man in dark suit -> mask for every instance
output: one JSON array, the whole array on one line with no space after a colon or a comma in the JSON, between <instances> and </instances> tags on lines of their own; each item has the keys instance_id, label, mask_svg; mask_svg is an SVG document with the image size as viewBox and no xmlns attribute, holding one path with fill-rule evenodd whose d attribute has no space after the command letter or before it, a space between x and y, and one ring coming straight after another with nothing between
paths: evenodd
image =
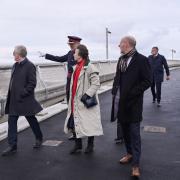
<instances>
[{"instance_id":1,"label":"man in dark suit","mask_svg":"<svg viewBox=\"0 0 180 180\"><path fill-rule=\"evenodd\" d=\"M115 96L119 93L119 104L117 114L114 114L114 116L117 116L118 120L121 124L122 129L127 153L120 161L121 164L126 164L132 162L132 176L136 177L140 177L140 167L139 169L140 163L141 148L140 125L141 120L142 122L143 101L143 97L144 91L150 87L151 83L151 72L149 63L147 58L137 52L135 48L136 44L136 40L131 36L127 36L121 39L120 46L121 55L118 62L112 90L112 95ZM114 110L111 111L114 112Z\"/></svg>"},{"instance_id":2,"label":"man in dark suit","mask_svg":"<svg viewBox=\"0 0 180 180\"><path fill-rule=\"evenodd\" d=\"M36 67L26 58L27 52L26 48L23 46L16 46L14 52L13 51L14 58L16 62L13 66L12 73L10 81L8 93L6 106L5 109L5 113L9 115L8 118L8 140L9 146L1 155L6 156L15 153L17 150L17 123L19 116L25 116L35 136L36 140L36 141L33 147L36 148L40 148L41 145L43 140L43 136L38 122L35 116L38 113L42 110L42 108L39 103L35 100L35 95L34 90L36 86Z\"/></svg>"},{"instance_id":3,"label":"man in dark suit","mask_svg":"<svg viewBox=\"0 0 180 180\"><path fill-rule=\"evenodd\" d=\"M151 90L153 98L153 103L155 103L157 99L157 106L159 107L162 105L160 104L161 98L161 88L164 77L164 69L165 69L167 77L166 76L166 80L169 80L170 78L170 74L168 65L166 60L164 56L161 55L157 52L159 51L158 47L153 47L151 53L153 54L148 57L151 66L152 72L152 81Z\"/></svg>"},{"instance_id":4,"label":"man in dark suit","mask_svg":"<svg viewBox=\"0 0 180 180\"><path fill-rule=\"evenodd\" d=\"M70 48L70 50L66 55L62 56L56 56L49 54L44 54L40 52L40 57L45 57L45 59L46 59L57 62L67 62L67 67L68 71L67 75L66 90L66 98L68 103L69 101L70 89L70 85L72 73L73 71L73 67L76 63L76 61L74 59L74 54L75 50L80 43L82 39L80 37L74 36L68 36L68 44ZM70 135L69 140L74 140L75 138L75 134L71 136Z\"/></svg>"}]
</instances>

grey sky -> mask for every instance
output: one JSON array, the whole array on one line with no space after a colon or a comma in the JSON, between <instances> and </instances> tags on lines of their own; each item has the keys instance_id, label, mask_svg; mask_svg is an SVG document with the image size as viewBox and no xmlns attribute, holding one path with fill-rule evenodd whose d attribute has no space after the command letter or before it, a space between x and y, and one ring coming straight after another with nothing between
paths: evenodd
<instances>
[{"instance_id":1,"label":"grey sky","mask_svg":"<svg viewBox=\"0 0 180 180\"><path fill-rule=\"evenodd\" d=\"M170 49L173 48L177 51L175 58L180 59L180 10L180 0L170 0L124 0L75 0L32 0L28 1L20 0L1 0L0 11L0 61L3 61L3 57L11 57L11 52L15 45L19 44L23 44L27 46L32 55L34 54L39 50L46 52L58 54L62 54L66 53L68 49L67 42L67 35L76 35L82 37L83 39L82 43L87 45L90 50L91 59L105 59L105 27L108 27L112 33L109 38L110 54L110 59L117 59L119 55L118 43L119 43L121 37L128 34L135 36L137 40L137 49L142 53L149 55L151 47L155 45L159 46L160 50L160 53L164 54L167 58L171 57Z\"/></svg>"}]
</instances>

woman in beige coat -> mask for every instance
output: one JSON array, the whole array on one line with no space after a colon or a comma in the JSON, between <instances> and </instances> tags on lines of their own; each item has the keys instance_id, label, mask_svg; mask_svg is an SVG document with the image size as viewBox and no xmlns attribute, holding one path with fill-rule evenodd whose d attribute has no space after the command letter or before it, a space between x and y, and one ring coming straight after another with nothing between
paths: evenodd
<instances>
[{"instance_id":1,"label":"woman in beige coat","mask_svg":"<svg viewBox=\"0 0 180 180\"><path fill-rule=\"evenodd\" d=\"M89 153L93 152L94 144L94 136L98 136L103 135L103 131L101 122L100 111L99 101L98 99L97 92L100 86L99 72L95 66L89 62L88 49L83 45L79 45L75 51L74 58L77 62L77 64L74 68L74 70L71 81L70 93L70 97L67 116L65 123L64 128L65 133L72 132L76 134L75 146L69 153L73 154L82 150L82 137L88 137L88 141L87 146L84 153ZM88 108L88 103L89 99L92 103Z\"/></svg>"}]
</instances>

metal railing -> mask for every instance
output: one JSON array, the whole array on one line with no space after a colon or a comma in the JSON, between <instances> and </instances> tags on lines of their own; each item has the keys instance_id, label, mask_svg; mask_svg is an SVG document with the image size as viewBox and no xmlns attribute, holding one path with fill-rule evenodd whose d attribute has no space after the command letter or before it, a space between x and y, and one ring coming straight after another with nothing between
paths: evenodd
<instances>
[{"instance_id":1,"label":"metal railing","mask_svg":"<svg viewBox=\"0 0 180 180\"><path fill-rule=\"evenodd\" d=\"M2 98L0 98L0 116L3 116L5 113L5 107L6 99Z\"/></svg>"},{"instance_id":2,"label":"metal railing","mask_svg":"<svg viewBox=\"0 0 180 180\"><path fill-rule=\"evenodd\" d=\"M42 68L53 67L59 67L63 69L65 74L66 73L67 73L66 63L54 63L50 64L35 64L36 66L37 73L37 77L42 88L41 88L37 90L36 88L36 97L41 104L42 104L47 101L53 100L54 99L58 99L55 101L60 101L64 99L65 95L65 84L61 85L58 85L56 84L52 86L47 86L41 75L41 70ZM114 68L112 72L107 72L109 73L104 72L100 74L100 82L103 83L110 81L114 78L115 68ZM112 65L116 65L117 61L105 61L101 60L103 61L97 61L91 62L94 64L99 68L100 72L104 70L103 68L104 65L108 65L108 67L111 67ZM0 97L0 117L4 116L5 110L6 98L4 97ZM169 60L168 63L170 68L179 67L180 67L180 61L175 61ZM6 66L2 67L1 65L0 70L10 70L11 68L11 66Z\"/></svg>"},{"instance_id":3,"label":"metal railing","mask_svg":"<svg viewBox=\"0 0 180 180\"><path fill-rule=\"evenodd\" d=\"M58 84L48 87L50 86L47 86L41 75L41 70L42 68L51 67L59 67L63 68L65 74L66 73L67 73L66 63L54 63L50 64L35 64L37 73L37 77L38 81L42 88L41 88L37 90L36 88L36 97L38 101L42 104L47 101L58 98L57 99L58 101L62 101L64 99L65 95L65 84L61 85L56 85ZM96 61L91 63L95 64L99 69L100 71L103 70L103 66L108 64L108 68L109 67L113 65L116 65L117 61ZM114 76L115 71L115 67L114 70L113 70L107 74L104 72L101 73L100 78L101 83L112 80ZM6 98L1 98L0 96L0 117L4 116L5 112L5 108ZM5 67L0 67L0 70L10 70L11 68L11 66L3 66Z\"/></svg>"}]
</instances>

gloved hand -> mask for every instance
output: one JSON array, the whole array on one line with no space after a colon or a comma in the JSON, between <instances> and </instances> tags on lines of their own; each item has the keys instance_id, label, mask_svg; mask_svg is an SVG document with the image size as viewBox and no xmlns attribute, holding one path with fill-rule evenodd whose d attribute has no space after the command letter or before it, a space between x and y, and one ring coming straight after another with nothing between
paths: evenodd
<instances>
[{"instance_id":1,"label":"gloved hand","mask_svg":"<svg viewBox=\"0 0 180 180\"><path fill-rule=\"evenodd\" d=\"M45 57L46 54L40 51L38 51L39 57Z\"/></svg>"},{"instance_id":2,"label":"gloved hand","mask_svg":"<svg viewBox=\"0 0 180 180\"><path fill-rule=\"evenodd\" d=\"M89 96L85 93L82 97L81 99L81 103L82 101L84 105L85 104L87 99L91 97Z\"/></svg>"}]
</instances>

